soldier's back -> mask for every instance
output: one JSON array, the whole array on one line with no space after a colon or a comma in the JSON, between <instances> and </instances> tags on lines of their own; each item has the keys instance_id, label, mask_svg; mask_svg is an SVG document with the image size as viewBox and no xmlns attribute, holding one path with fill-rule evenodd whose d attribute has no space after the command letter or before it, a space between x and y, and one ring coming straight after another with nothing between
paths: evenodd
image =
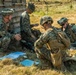
<instances>
[{"instance_id":1,"label":"soldier's back","mask_svg":"<svg viewBox=\"0 0 76 75\"><path fill-rule=\"evenodd\" d=\"M45 42L48 43L48 44L50 48L58 48L62 50L66 49L69 44L68 42L70 41L68 40L69 38L66 36L66 34L62 31L58 29L58 30L55 31L54 29L50 28L42 35L42 37L41 37L41 41L43 41L45 43ZM64 40L61 38L62 37L67 40ZM68 44L67 46L65 46L65 43ZM61 37L59 35L61 35ZM65 42L65 43L64 42Z\"/></svg>"}]
</instances>

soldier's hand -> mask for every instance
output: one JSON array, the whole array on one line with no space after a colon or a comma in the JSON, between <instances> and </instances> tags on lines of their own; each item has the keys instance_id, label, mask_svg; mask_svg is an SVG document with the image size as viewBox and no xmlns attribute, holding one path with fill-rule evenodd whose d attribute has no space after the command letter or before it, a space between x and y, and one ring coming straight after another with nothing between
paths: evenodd
<instances>
[{"instance_id":1,"label":"soldier's hand","mask_svg":"<svg viewBox=\"0 0 76 75\"><path fill-rule=\"evenodd\" d=\"M17 34L13 37L18 41L22 40L21 39L21 35L19 34Z\"/></svg>"}]
</instances>

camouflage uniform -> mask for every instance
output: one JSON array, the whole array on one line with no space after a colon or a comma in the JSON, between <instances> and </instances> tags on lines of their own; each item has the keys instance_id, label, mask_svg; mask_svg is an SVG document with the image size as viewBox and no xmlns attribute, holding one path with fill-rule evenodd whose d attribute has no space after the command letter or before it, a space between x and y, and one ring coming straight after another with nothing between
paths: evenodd
<instances>
[{"instance_id":1,"label":"camouflage uniform","mask_svg":"<svg viewBox=\"0 0 76 75\"><path fill-rule=\"evenodd\" d=\"M25 11L24 11L21 16L20 21L20 26L21 32L22 32L26 34L25 37L27 34L28 40L31 36L29 35L33 32L31 32L30 22L30 18L29 14ZM21 34L22 34L23 33L21 33Z\"/></svg>"},{"instance_id":2,"label":"camouflage uniform","mask_svg":"<svg viewBox=\"0 0 76 75\"><path fill-rule=\"evenodd\" d=\"M30 17L28 12L26 11L25 11L21 14L20 21L20 27L22 40L25 40L28 44L28 42L32 44L30 45L33 45L35 40L31 37L31 34L35 32L37 31L31 29L30 21ZM30 3L28 3L28 7L27 8L31 10L32 12L36 9L35 8L34 4ZM38 32L39 32L39 31L38 30ZM35 34L33 34L33 35L34 35ZM37 34L37 36L38 36L38 35Z\"/></svg>"},{"instance_id":3,"label":"camouflage uniform","mask_svg":"<svg viewBox=\"0 0 76 75\"><path fill-rule=\"evenodd\" d=\"M68 23L66 28L64 29L66 30L63 30L63 26L68 20L68 19L64 17L59 20L58 21L58 25L59 23L62 27L61 26L61 30L65 32L69 38L71 42L71 43L75 43L76 41L76 25L74 24L70 24ZM75 46L76 46L76 45L75 44Z\"/></svg>"},{"instance_id":4,"label":"camouflage uniform","mask_svg":"<svg viewBox=\"0 0 76 75\"><path fill-rule=\"evenodd\" d=\"M11 40L12 37L13 39L13 34L10 34L7 29L8 26L9 28L9 24L4 22L3 17L6 15L12 14L14 11L15 10L7 8L3 10L2 10L0 14L1 14L0 23L0 50L3 49L1 50L6 50Z\"/></svg>"},{"instance_id":5,"label":"camouflage uniform","mask_svg":"<svg viewBox=\"0 0 76 75\"><path fill-rule=\"evenodd\" d=\"M29 14L25 11L21 14L20 23L20 27L21 31L23 31L28 34L29 37L31 33L32 33L31 30L30 22L30 18ZM29 9L29 6L33 6L33 12L35 10L35 6L33 4L29 4L28 7Z\"/></svg>"},{"instance_id":6,"label":"camouflage uniform","mask_svg":"<svg viewBox=\"0 0 76 75\"><path fill-rule=\"evenodd\" d=\"M60 31L61 30L56 30L56 33L57 31L59 35L60 34L63 38L57 36L57 33L56 34L54 29L55 29L55 28L51 26L52 27L47 30L46 31L45 33L41 35L39 39L35 42L34 47L35 45L35 50L38 58L42 59L46 59L50 61L51 63L52 61L53 66L58 67L56 68L60 67L61 63L62 65L62 60L64 60L66 55L65 56L66 52L66 49L69 47L70 43L69 39L64 32ZM51 20L51 18L47 18L47 19L46 21L46 17L42 17L44 18L40 20L42 20L41 25L43 21L44 24L47 20ZM46 43L47 47L46 49L45 45Z\"/></svg>"},{"instance_id":7,"label":"camouflage uniform","mask_svg":"<svg viewBox=\"0 0 76 75\"><path fill-rule=\"evenodd\" d=\"M76 25L75 24L73 28L73 26L72 24L70 25L68 25L65 30L64 32L65 32L70 39L71 43L74 43L76 40L76 33L75 35L76 32L75 33L73 29L74 27L76 28ZM76 30L75 28L75 32Z\"/></svg>"}]
</instances>

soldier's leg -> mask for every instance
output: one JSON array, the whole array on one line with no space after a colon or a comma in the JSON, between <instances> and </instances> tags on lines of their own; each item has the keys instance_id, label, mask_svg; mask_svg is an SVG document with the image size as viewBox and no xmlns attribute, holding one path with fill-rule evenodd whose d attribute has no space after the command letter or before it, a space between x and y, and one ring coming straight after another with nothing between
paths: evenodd
<instances>
[{"instance_id":1,"label":"soldier's leg","mask_svg":"<svg viewBox=\"0 0 76 75\"><path fill-rule=\"evenodd\" d=\"M18 41L14 39L12 39L9 44L9 45L8 49L12 51L16 51L21 49L20 41Z\"/></svg>"},{"instance_id":2,"label":"soldier's leg","mask_svg":"<svg viewBox=\"0 0 76 75\"><path fill-rule=\"evenodd\" d=\"M57 69L62 69L63 64L62 59L62 55L60 50L59 49L55 49L52 51L53 50L44 49L46 48L39 50L40 49L35 49L36 53L38 58L46 60L50 62L51 64L52 62L53 67Z\"/></svg>"},{"instance_id":3,"label":"soldier's leg","mask_svg":"<svg viewBox=\"0 0 76 75\"><path fill-rule=\"evenodd\" d=\"M59 70L66 71L67 70L65 66L64 67L64 63L63 63L65 59L68 55L67 55L66 51L65 51L58 49L53 49L53 52L51 48L51 59L53 64L55 68Z\"/></svg>"},{"instance_id":4,"label":"soldier's leg","mask_svg":"<svg viewBox=\"0 0 76 75\"><path fill-rule=\"evenodd\" d=\"M22 39L20 42L20 43L22 47L23 50L25 47L30 50L34 50L34 42L32 38L27 35L28 34L23 31L21 31L21 35Z\"/></svg>"},{"instance_id":5,"label":"soldier's leg","mask_svg":"<svg viewBox=\"0 0 76 75\"><path fill-rule=\"evenodd\" d=\"M10 42L10 38L6 36L2 38L1 41L1 48L4 50L2 51L6 51Z\"/></svg>"},{"instance_id":6,"label":"soldier's leg","mask_svg":"<svg viewBox=\"0 0 76 75\"><path fill-rule=\"evenodd\" d=\"M50 50L44 49L46 48L39 50L41 49L36 49L35 47L35 51L37 56L40 60L42 64L42 65L46 63L46 65L50 65L50 67L53 67L51 60L51 54Z\"/></svg>"}]
</instances>

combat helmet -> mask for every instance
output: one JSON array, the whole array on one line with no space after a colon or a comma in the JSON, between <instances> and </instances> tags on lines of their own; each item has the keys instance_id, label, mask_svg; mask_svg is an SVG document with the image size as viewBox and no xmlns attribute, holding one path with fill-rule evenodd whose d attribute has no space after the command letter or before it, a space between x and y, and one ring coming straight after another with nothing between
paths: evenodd
<instances>
[{"instance_id":1,"label":"combat helmet","mask_svg":"<svg viewBox=\"0 0 76 75\"><path fill-rule=\"evenodd\" d=\"M51 25L53 22L53 21L51 17L49 16L43 16L40 20L40 25L43 25L45 22L50 21L51 21Z\"/></svg>"},{"instance_id":2,"label":"combat helmet","mask_svg":"<svg viewBox=\"0 0 76 75\"><path fill-rule=\"evenodd\" d=\"M30 3L32 2L28 3L28 7L26 8L29 8L33 13L35 11L35 7L34 3Z\"/></svg>"},{"instance_id":3,"label":"combat helmet","mask_svg":"<svg viewBox=\"0 0 76 75\"><path fill-rule=\"evenodd\" d=\"M4 8L1 12L0 14L6 16L4 15L9 15L14 13L14 9L10 8Z\"/></svg>"},{"instance_id":4,"label":"combat helmet","mask_svg":"<svg viewBox=\"0 0 76 75\"><path fill-rule=\"evenodd\" d=\"M65 17L62 17L61 19L57 21L58 24L62 26L69 20Z\"/></svg>"}]
</instances>

